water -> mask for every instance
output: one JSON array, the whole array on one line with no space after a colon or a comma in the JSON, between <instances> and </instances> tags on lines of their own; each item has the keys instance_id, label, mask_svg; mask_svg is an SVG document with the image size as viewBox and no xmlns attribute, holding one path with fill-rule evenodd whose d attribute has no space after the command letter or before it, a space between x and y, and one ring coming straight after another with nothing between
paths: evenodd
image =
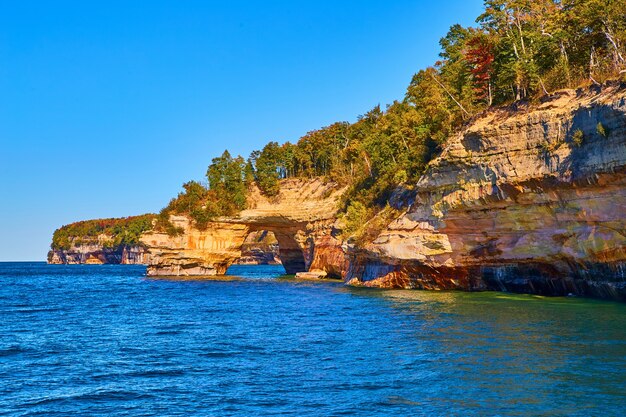
<instances>
[{"instance_id":1,"label":"water","mask_svg":"<svg viewBox=\"0 0 626 417\"><path fill-rule=\"evenodd\" d=\"M228 278L210 281L146 279L143 266L50 266L39 263L1 263L0 268L0 415L143 415L368 415L624 415L626 411L626 304L571 298L546 298L507 294L368 290L347 288L336 282L301 282L280 278L281 267L232 267Z\"/></svg>"}]
</instances>

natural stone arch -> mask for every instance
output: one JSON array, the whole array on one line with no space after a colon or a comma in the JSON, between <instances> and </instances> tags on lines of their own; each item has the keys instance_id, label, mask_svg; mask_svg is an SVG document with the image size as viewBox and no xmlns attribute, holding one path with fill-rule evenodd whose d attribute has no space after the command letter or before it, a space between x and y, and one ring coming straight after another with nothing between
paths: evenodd
<instances>
[{"instance_id":1,"label":"natural stone arch","mask_svg":"<svg viewBox=\"0 0 626 417\"><path fill-rule=\"evenodd\" d=\"M262 230L266 230L273 233L278 242L279 250L279 257L287 274L307 271L310 265L310 261L313 257L313 247L306 245L307 239L306 233L300 228L266 225L249 225L236 223L216 222L209 223L208 227L202 231L194 229L187 218L180 216L172 216L171 220L179 227L183 228L184 232L181 236L171 237L161 233L155 233L146 236L143 241L149 244L150 260L148 267L148 275L160 276L221 275L242 256L242 247L247 237L252 233Z\"/></svg>"},{"instance_id":2,"label":"natural stone arch","mask_svg":"<svg viewBox=\"0 0 626 417\"><path fill-rule=\"evenodd\" d=\"M270 198L262 195L258 189L253 188L248 197L248 209L242 211L239 215L210 222L205 230L197 230L188 218L183 216L171 216L169 220L184 231L180 236L169 236L162 232L150 232L142 235L142 243L147 246L149 257L147 274L153 276L166 275L217 275L224 274L229 266L241 257L241 248L247 236L253 231L266 230L273 232L278 240L280 258L287 273L289 274L323 268L321 264L316 268L314 264L316 259L320 260L329 258L315 253L317 242L323 243L321 247L325 247L333 226L339 206L338 201L345 190L332 183L317 179L306 181L295 179L281 181L280 195ZM343 262L343 253L332 256Z\"/></svg>"},{"instance_id":3,"label":"natural stone arch","mask_svg":"<svg viewBox=\"0 0 626 417\"><path fill-rule=\"evenodd\" d=\"M307 240L305 234L299 230L291 230L283 228L278 228L266 227L262 228L252 227L244 240L241 250L242 259L246 257L243 245L250 245L250 237L266 233L272 235L277 243L277 250L276 257L280 262L288 275L306 271L310 263L306 260L311 258L304 243ZM233 264L240 264L239 259L234 259Z\"/></svg>"}]
</instances>

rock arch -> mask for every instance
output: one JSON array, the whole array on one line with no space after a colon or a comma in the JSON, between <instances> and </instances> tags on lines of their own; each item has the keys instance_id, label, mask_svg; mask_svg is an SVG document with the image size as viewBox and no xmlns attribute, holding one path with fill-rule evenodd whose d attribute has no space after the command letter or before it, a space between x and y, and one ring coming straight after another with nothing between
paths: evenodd
<instances>
[{"instance_id":1,"label":"rock arch","mask_svg":"<svg viewBox=\"0 0 626 417\"><path fill-rule=\"evenodd\" d=\"M272 198L264 197L257 188L251 190L248 200L248 208L238 215L211 222L205 230L197 230L188 218L181 216L171 216L169 220L184 231L178 237L159 232L152 232L142 235L142 242L148 249L148 265L147 274L151 276L223 275L227 268L241 256L241 248L246 238L251 232L265 230L273 232L278 241L280 258L287 273L292 274L316 268L338 269L332 265L316 265L315 259L323 259L325 263L330 258L319 253L322 248L333 247L334 252L341 246L337 244L327 245L332 236L333 227L339 206L339 198L346 189L320 179L308 180L289 179L282 182L280 194ZM344 257L342 253L329 257L343 262Z\"/></svg>"}]
</instances>

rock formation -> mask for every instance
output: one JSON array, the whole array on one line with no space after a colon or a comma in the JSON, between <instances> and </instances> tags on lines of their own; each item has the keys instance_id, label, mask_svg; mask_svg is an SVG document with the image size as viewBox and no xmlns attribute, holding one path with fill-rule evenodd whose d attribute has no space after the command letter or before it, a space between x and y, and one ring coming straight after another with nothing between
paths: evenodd
<instances>
[{"instance_id":1,"label":"rock formation","mask_svg":"<svg viewBox=\"0 0 626 417\"><path fill-rule=\"evenodd\" d=\"M241 257L235 261L236 264L247 265L266 265L279 264L281 263L280 259L278 242L273 233L268 231L259 231L250 233L242 245L241 250Z\"/></svg>"},{"instance_id":2,"label":"rock formation","mask_svg":"<svg viewBox=\"0 0 626 417\"><path fill-rule=\"evenodd\" d=\"M626 300L626 85L615 83L600 88L575 91L564 90L544 99L541 104L514 104L506 108L492 109L477 117L448 142L441 155L432 161L418 183L398 188L389 203L402 213L385 227L373 241L358 245L340 239L339 200L346 189L320 179L306 180L290 179L282 181L280 195L269 199L254 188L249 196L248 207L237 216L217 219L204 230L196 230L185 216L171 216L172 222L184 231L180 236L172 236L154 231L143 234L141 240L147 251L148 275L222 275L229 265L242 257L241 247L252 232L270 231L275 235L279 248L279 257L288 273L311 271L320 276L340 277L350 284L370 287L479 290L490 289L553 295L576 294ZM52 262L61 256L52 253Z\"/></svg>"},{"instance_id":3,"label":"rock formation","mask_svg":"<svg viewBox=\"0 0 626 417\"><path fill-rule=\"evenodd\" d=\"M391 223L373 242L362 248L348 247L349 267L345 279L352 284L381 287L478 290L489 289L557 295L580 294L626 300L626 91L623 85L611 85L598 90L562 91L537 106L520 106L490 111L477 119L450 141L443 153L430 164L428 170L412 190L397 190L390 204L405 209L404 214Z\"/></svg>"},{"instance_id":4,"label":"rock formation","mask_svg":"<svg viewBox=\"0 0 626 417\"><path fill-rule=\"evenodd\" d=\"M205 230L194 229L188 218L181 216L171 216L169 220L184 231L180 236L172 236L159 232L151 232L144 234L141 240L147 247L150 254L150 261L147 271L148 275L210 275L223 274L229 266L240 258L242 246L248 234L259 231L270 231L274 234L279 246L279 257L286 271L291 274L308 270L316 260L315 249L318 242L323 246L327 235L331 234L339 207L338 201L344 190L333 183L317 179L309 180L290 179L282 181L280 194L276 197L268 198L262 195L257 188L253 188L248 197L248 208L235 217L222 218L210 223ZM333 250L337 250L343 254L339 245L334 245Z\"/></svg>"},{"instance_id":5,"label":"rock formation","mask_svg":"<svg viewBox=\"0 0 626 417\"><path fill-rule=\"evenodd\" d=\"M144 264L148 263L148 255L145 248L139 245L129 246L125 246L114 248L107 247L102 241L98 241L79 245L73 245L68 249L64 250L60 249L54 249L49 251L48 256L48 263L53 264L84 264L88 263L93 264Z\"/></svg>"}]
</instances>

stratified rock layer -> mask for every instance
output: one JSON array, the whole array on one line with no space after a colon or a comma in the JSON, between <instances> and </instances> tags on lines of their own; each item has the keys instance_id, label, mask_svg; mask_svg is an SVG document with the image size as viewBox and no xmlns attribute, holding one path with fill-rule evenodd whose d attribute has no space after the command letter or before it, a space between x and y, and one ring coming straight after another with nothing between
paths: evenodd
<instances>
[{"instance_id":1,"label":"stratified rock layer","mask_svg":"<svg viewBox=\"0 0 626 417\"><path fill-rule=\"evenodd\" d=\"M146 245L150 254L150 261L147 271L150 276L165 275L179 276L190 275L213 275L224 274L229 265L242 257L241 249L247 236L251 233L259 231L270 231L274 234L279 246L279 257L287 273L292 274L308 270L315 259L316 242L332 232L332 227L339 206L338 201L344 190L335 184L317 179L307 181L295 179L282 181L280 194L276 197L268 198L262 195L257 188L252 189L248 198L248 208L235 217L221 218L217 221L211 222L205 230L195 229L188 218L181 216L171 216L170 220L184 231L180 236L170 236L164 233L152 232L143 235L142 243Z\"/></svg>"},{"instance_id":2,"label":"stratified rock layer","mask_svg":"<svg viewBox=\"0 0 626 417\"><path fill-rule=\"evenodd\" d=\"M279 264L281 263L280 259L278 242L273 233L268 231L257 231L249 234L241 247L241 257L235 261L236 264L247 265L266 265Z\"/></svg>"},{"instance_id":3,"label":"stratified rock layer","mask_svg":"<svg viewBox=\"0 0 626 417\"><path fill-rule=\"evenodd\" d=\"M593 90L561 91L538 105L516 105L486 112L450 141L440 156L432 161L417 184L397 190L390 201L391 205L402 212L372 242L359 247L341 240L340 222L337 218L340 198L346 189L319 179L282 181L280 195L267 199L256 188L249 194L248 208L235 217L221 218L209 224L207 230L197 230L186 217L172 215L171 219L184 233L174 237L158 232L146 232L140 240L148 252L140 256L148 263L147 275L222 275L230 265L242 257L242 246L251 232L272 231L279 246L279 256L288 274L314 270L316 274L343 278L348 284L372 287L397 288L482 290L489 289L552 295L574 294L626 300L626 86L615 84ZM83 256L51 253L51 262L89 261Z\"/></svg>"},{"instance_id":4,"label":"stratified rock layer","mask_svg":"<svg viewBox=\"0 0 626 417\"><path fill-rule=\"evenodd\" d=\"M521 107L492 111L479 118L450 142L440 157L431 162L426 173L411 191L399 190L391 201L392 205L405 209L405 213L394 221L371 243L362 248L348 247L349 267L345 277L348 282L357 285L384 287L479 290L490 289L555 295L576 294L626 300L626 92L623 85L613 85L594 91L563 91L533 109Z\"/></svg>"},{"instance_id":5,"label":"stratified rock layer","mask_svg":"<svg viewBox=\"0 0 626 417\"><path fill-rule=\"evenodd\" d=\"M148 261L148 255L145 248L139 245L129 246L122 246L114 248L108 247L102 242L96 242L78 245L73 245L68 249L58 249L50 250L48 254L48 263L53 264L146 264Z\"/></svg>"}]
</instances>

